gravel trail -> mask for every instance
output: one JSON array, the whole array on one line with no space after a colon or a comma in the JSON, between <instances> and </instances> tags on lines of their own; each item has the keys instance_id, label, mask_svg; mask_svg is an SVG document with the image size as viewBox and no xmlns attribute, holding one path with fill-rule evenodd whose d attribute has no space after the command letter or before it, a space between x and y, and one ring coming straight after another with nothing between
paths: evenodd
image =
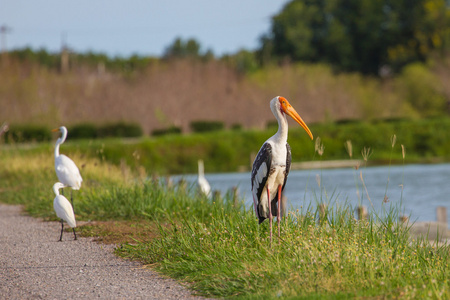
<instances>
[{"instance_id":1,"label":"gravel trail","mask_svg":"<svg viewBox=\"0 0 450 300\"><path fill-rule=\"evenodd\" d=\"M46 222L23 215L20 206L0 204L0 299L174 299L202 299L191 295L189 291L173 280L164 278L152 271L144 268L141 264L118 258L113 253L114 246L97 244L92 238L79 238L74 242L72 232L64 232L63 242L58 242L60 231L60 223L54 222Z\"/></svg>"}]
</instances>

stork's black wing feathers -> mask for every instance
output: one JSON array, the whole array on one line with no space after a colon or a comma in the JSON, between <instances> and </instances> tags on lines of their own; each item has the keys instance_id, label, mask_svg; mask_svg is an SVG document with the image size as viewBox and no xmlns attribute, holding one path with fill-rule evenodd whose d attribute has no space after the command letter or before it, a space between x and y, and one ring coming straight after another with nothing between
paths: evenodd
<instances>
[{"instance_id":1,"label":"stork's black wing feathers","mask_svg":"<svg viewBox=\"0 0 450 300\"><path fill-rule=\"evenodd\" d=\"M268 176L268 174L270 171L272 159L272 146L268 143L264 143L261 148L253 164L252 172L251 177L252 192L254 193L254 189L256 189L256 194L259 203L259 200L266 184ZM266 169L265 174L263 174L262 178L256 178L259 172L262 167L265 162ZM257 207L258 216L260 223L266 218L262 217L259 212ZM256 187L255 185L256 181L259 185Z\"/></svg>"}]
</instances>

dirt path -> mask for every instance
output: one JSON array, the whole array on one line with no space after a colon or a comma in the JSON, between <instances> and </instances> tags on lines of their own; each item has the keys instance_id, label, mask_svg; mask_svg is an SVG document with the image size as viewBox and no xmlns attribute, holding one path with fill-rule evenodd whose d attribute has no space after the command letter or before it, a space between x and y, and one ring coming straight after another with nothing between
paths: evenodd
<instances>
[{"instance_id":1,"label":"dirt path","mask_svg":"<svg viewBox=\"0 0 450 300\"><path fill-rule=\"evenodd\" d=\"M93 242L91 238L83 238L73 241L73 233L64 232L63 242L58 242L60 230L60 225L56 222L45 222L23 215L20 206L13 206L0 204L0 299L150 299L201 299L190 295L189 291L171 279L165 279L137 263L124 260L117 257L112 253L113 246L101 245Z\"/></svg>"}]
</instances>

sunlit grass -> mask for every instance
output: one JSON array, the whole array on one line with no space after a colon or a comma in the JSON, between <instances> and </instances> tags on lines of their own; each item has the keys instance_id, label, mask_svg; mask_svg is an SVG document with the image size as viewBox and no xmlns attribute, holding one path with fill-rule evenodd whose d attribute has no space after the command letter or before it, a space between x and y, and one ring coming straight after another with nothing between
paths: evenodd
<instances>
[{"instance_id":1,"label":"sunlit grass","mask_svg":"<svg viewBox=\"0 0 450 300\"><path fill-rule=\"evenodd\" d=\"M152 264L159 270L170 276L192 283L195 289L208 296L230 297L234 296L272 298L279 296L288 297L300 297L340 295L345 296L375 296L402 297L411 298L431 295L435 297L450 295L448 286L449 264L448 248L431 246L424 242L411 242L408 237L407 228L388 221L377 223L371 221L361 222L354 219L352 207L333 208L325 212L329 219L319 227L316 221L317 212L309 209L301 214L290 214L288 220L282 223L281 238L270 247L267 222L259 226L251 211L241 211L228 214L212 204L212 219L206 222L196 218L185 219L181 222L174 222L172 227L161 229L161 238L156 241L134 245L123 245L118 251L121 255L141 260L145 263ZM437 288L431 288L434 283L439 283Z\"/></svg>"},{"instance_id":2,"label":"sunlit grass","mask_svg":"<svg viewBox=\"0 0 450 300\"><path fill-rule=\"evenodd\" d=\"M31 151L23 151L20 149L9 149L1 151L0 162L0 183L1 201L6 203L23 204L28 212L35 216L46 218L55 218L53 210L53 199L55 196L52 190L53 184L58 181L54 168L54 161L52 148L46 153L42 153L41 150L35 152ZM81 190L73 192L75 200L76 212L78 216L78 205L85 199L83 195L89 191L99 190L97 191L107 190L111 187L125 186L131 183L134 176L129 168L125 166L120 167L102 162L98 159L85 157L77 153L70 156L77 164L84 179ZM70 188L65 188L66 195L70 195Z\"/></svg>"},{"instance_id":3,"label":"sunlit grass","mask_svg":"<svg viewBox=\"0 0 450 300\"><path fill-rule=\"evenodd\" d=\"M336 194L320 189L315 199L326 199L323 212L316 204L297 211L291 211L282 223L280 240L275 233L272 246L269 241L268 222L259 225L251 208L235 202L230 195L221 198L211 199L198 196L194 187L185 187L176 183L172 187L160 178L149 179L139 176L140 172L124 166L113 166L101 160L89 158L76 153L71 156L80 168L84 180L82 190L74 192L74 201L78 221L113 221L119 225L124 222L120 232L131 237L116 250L119 255L139 260L164 274L190 284L189 286L202 295L229 298L322 298L377 297L411 299L416 298L446 299L450 297L449 279L449 246L442 246L420 239L410 239L409 227L398 223L399 208L394 205L386 206L385 210L367 220L357 221L354 216L355 207L348 204L337 205ZM48 154L3 150L0 159L0 197L3 202L23 204L30 214L52 220L56 220L52 205L54 196L51 187L56 180L51 147ZM91 235L100 230L106 237L114 226L96 228L94 222L81 232Z\"/></svg>"}]
</instances>

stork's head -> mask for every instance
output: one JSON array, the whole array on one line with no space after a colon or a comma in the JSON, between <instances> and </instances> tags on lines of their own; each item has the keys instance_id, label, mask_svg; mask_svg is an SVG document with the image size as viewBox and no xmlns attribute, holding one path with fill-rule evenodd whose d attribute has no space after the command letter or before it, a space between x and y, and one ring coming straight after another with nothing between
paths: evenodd
<instances>
[{"instance_id":1,"label":"stork's head","mask_svg":"<svg viewBox=\"0 0 450 300\"><path fill-rule=\"evenodd\" d=\"M308 127L296 111L291 105L287 99L281 96L278 96L271 101L275 101L275 106L280 109L280 110L282 114L286 114L293 118L307 133L310 137L312 139L313 139L313 135Z\"/></svg>"}]
</instances>

